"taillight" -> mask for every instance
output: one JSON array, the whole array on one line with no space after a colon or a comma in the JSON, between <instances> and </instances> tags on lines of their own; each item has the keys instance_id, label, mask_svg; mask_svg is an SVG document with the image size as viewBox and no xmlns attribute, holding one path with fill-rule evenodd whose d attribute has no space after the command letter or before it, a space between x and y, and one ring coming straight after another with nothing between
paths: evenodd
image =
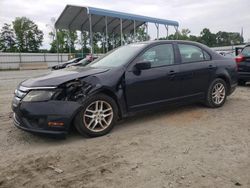
<instances>
[{"instance_id":1,"label":"taillight","mask_svg":"<svg viewBox=\"0 0 250 188\"><path fill-rule=\"evenodd\" d=\"M241 54L239 54L235 59L236 63L239 63L245 61L245 57Z\"/></svg>"}]
</instances>

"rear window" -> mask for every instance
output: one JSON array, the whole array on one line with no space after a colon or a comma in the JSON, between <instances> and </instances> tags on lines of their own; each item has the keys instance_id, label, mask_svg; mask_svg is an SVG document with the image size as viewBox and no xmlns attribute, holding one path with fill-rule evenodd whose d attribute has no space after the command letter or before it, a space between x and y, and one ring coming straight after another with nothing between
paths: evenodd
<instances>
[{"instance_id":1,"label":"rear window","mask_svg":"<svg viewBox=\"0 0 250 188\"><path fill-rule=\"evenodd\" d=\"M183 63L195 62L206 61L211 59L209 54L207 52L196 46L188 44L178 44L181 56L181 57Z\"/></svg>"},{"instance_id":2,"label":"rear window","mask_svg":"<svg viewBox=\"0 0 250 188\"><path fill-rule=\"evenodd\" d=\"M250 46L246 46L242 51L241 53L245 56L250 56Z\"/></svg>"}]
</instances>

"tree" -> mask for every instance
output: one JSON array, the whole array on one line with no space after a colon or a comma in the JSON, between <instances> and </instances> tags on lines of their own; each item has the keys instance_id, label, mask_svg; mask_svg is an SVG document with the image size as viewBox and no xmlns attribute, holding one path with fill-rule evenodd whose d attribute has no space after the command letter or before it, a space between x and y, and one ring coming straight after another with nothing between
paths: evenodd
<instances>
[{"instance_id":1,"label":"tree","mask_svg":"<svg viewBox=\"0 0 250 188\"><path fill-rule=\"evenodd\" d=\"M42 31L38 29L38 27L34 22L29 19L25 17L17 17L12 23L16 38L16 42L18 51L23 52L37 52L42 44L43 40L43 33Z\"/></svg>"},{"instance_id":2,"label":"tree","mask_svg":"<svg viewBox=\"0 0 250 188\"><path fill-rule=\"evenodd\" d=\"M190 41L199 42L201 42L201 37L200 36L190 35L189 38Z\"/></svg>"},{"instance_id":3,"label":"tree","mask_svg":"<svg viewBox=\"0 0 250 188\"><path fill-rule=\"evenodd\" d=\"M178 40L176 39L181 40L190 40L189 38L189 34L192 32L188 29L182 29L181 31L177 31L173 34L172 34L167 37L168 36L160 38L159 40L167 40L165 39L172 40Z\"/></svg>"},{"instance_id":4,"label":"tree","mask_svg":"<svg viewBox=\"0 0 250 188\"><path fill-rule=\"evenodd\" d=\"M178 39L181 40L189 40L189 34L192 32L188 29L182 29L180 34L178 35Z\"/></svg>"},{"instance_id":5,"label":"tree","mask_svg":"<svg viewBox=\"0 0 250 188\"><path fill-rule=\"evenodd\" d=\"M211 31L207 28L205 28L201 31L200 36L200 42L210 47L216 46L216 35L210 32Z\"/></svg>"},{"instance_id":6,"label":"tree","mask_svg":"<svg viewBox=\"0 0 250 188\"><path fill-rule=\"evenodd\" d=\"M12 52L16 51L15 41L15 37L14 32L10 25L6 23L5 23L1 30L0 39L0 51L8 52Z\"/></svg>"},{"instance_id":7,"label":"tree","mask_svg":"<svg viewBox=\"0 0 250 188\"><path fill-rule=\"evenodd\" d=\"M241 33L233 32L229 32L229 38L231 39L230 43L231 41L231 44L239 44L243 43L244 39L243 38L240 34Z\"/></svg>"},{"instance_id":8,"label":"tree","mask_svg":"<svg viewBox=\"0 0 250 188\"><path fill-rule=\"evenodd\" d=\"M240 33L233 32L229 32L219 31L220 32L216 33L216 37L217 43L219 46L226 46L236 44L241 44L244 40L242 36L241 37Z\"/></svg>"},{"instance_id":9,"label":"tree","mask_svg":"<svg viewBox=\"0 0 250 188\"><path fill-rule=\"evenodd\" d=\"M61 29L56 32L58 33L50 32L49 35L52 39L51 45L50 52L54 53L57 52L57 44L58 46L58 51L61 53L69 53L71 50L71 53L74 53L76 51L75 46L75 45L77 41L77 35L76 31L70 31L70 32L66 30L61 30Z\"/></svg>"},{"instance_id":10,"label":"tree","mask_svg":"<svg viewBox=\"0 0 250 188\"><path fill-rule=\"evenodd\" d=\"M93 34L93 49L94 53L102 53L102 49L104 46L103 36L100 32L96 32L94 33Z\"/></svg>"},{"instance_id":11,"label":"tree","mask_svg":"<svg viewBox=\"0 0 250 188\"><path fill-rule=\"evenodd\" d=\"M135 39L137 41L145 41L150 39L150 36L147 34L145 25L144 25L140 27L136 30L136 34Z\"/></svg>"},{"instance_id":12,"label":"tree","mask_svg":"<svg viewBox=\"0 0 250 188\"><path fill-rule=\"evenodd\" d=\"M82 31L81 34L81 38L82 39L78 40L78 44L83 48L81 49L83 53L89 53L90 51L88 47L89 43L89 37L88 32L84 31Z\"/></svg>"}]
</instances>

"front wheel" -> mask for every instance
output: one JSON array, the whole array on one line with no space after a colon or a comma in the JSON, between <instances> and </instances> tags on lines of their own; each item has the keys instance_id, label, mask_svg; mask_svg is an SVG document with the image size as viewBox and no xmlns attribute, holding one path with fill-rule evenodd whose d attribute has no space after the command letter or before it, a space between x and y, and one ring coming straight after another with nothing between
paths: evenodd
<instances>
[{"instance_id":1,"label":"front wheel","mask_svg":"<svg viewBox=\"0 0 250 188\"><path fill-rule=\"evenodd\" d=\"M75 119L74 123L76 128L80 134L85 135L92 137L95 137L104 135L111 131L117 119L118 115L118 111L117 106L114 100L110 97L106 95L102 94L99 94L92 96L87 99L86 100L83 105L83 109L79 112Z\"/></svg>"},{"instance_id":2,"label":"front wheel","mask_svg":"<svg viewBox=\"0 0 250 188\"><path fill-rule=\"evenodd\" d=\"M223 106L227 97L227 87L226 83L223 79L219 78L216 78L216 79L212 81L207 92L206 99L206 105L209 107L213 108L217 108Z\"/></svg>"}]
</instances>

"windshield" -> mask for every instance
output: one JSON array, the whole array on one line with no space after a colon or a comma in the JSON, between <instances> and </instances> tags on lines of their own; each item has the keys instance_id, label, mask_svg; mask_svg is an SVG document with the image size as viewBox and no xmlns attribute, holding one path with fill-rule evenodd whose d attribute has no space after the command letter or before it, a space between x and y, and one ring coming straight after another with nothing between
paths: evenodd
<instances>
[{"instance_id":1,"label":"windshield","mask_svg":"<svg viewBox=\"0 0 250 188\"><path fill-rule=\"evenodd\" d=\"M123 46L116 49L110 52L101 58L88 65L88 66L97 68L100 67L117 67L121 66L125 64L135 55L146 45L144 44L131 44L129 45Z\"/></svg>"},{"instance_id":2,"label":"windshield","mask_svg":"<svg viewBox=\"0 0 250 188\"><path fill-rule=\"evenodd\" d=\"M250 56L250 46L245 47L242 51L242 54L245 56Z\"/></svg>"}]
</instances>

